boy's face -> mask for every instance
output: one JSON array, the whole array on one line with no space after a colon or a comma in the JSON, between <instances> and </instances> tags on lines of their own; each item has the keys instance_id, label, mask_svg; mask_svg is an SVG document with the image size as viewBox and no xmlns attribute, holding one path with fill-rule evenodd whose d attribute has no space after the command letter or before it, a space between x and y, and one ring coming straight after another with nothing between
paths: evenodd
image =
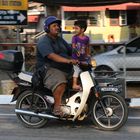
<instances>
[{"instance_id":1,"label":"boy's face","mask_svg":"<svg viewBox=\"0 0 140 140\"><path fill-rule=\"evenodd\" d=\"M75 34L78 35L84 32L84 29L79 27L79 26L76 25L74 26Z\"/></svg>"}]
</instances>

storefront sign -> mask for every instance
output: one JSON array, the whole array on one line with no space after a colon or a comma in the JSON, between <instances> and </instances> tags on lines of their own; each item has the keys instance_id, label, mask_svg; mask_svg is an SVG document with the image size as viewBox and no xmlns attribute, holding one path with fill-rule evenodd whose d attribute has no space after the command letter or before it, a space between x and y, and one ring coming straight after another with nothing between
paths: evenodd
<instances>
[{"instance_id":1,"label":"storefront sign","mask_svg":"<svg viewBox=\"0 0 140 140\"><path fill-rule=\"evenodd\" d=\"M27 11L26 10L22 10L18 11L19 10L0 10L0 25L27 25Z\"/></svg>"},{"instance_id":2,"label":"storefront sign","mask_svg":"<svg viewBox=\"0 0 140 140\"><path fill-rule=\"evenodd\" d=\"M0 0L0 10L27 10L28 8L28 0Z\"/></svg>"}]
</instances>

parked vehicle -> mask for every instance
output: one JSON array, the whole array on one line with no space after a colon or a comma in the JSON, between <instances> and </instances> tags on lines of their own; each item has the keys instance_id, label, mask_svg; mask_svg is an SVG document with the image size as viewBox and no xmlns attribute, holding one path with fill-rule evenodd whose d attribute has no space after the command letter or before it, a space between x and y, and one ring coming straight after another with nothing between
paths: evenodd
<instances>
[{"instance_id":1,"label":"parked vehicle","mask_svg":"<svg viewBox=\"0 0 140 140\"><path fill-rule=\"evenodd\" d=\"M95 55L96 56L93 56L96 61L97 65L95 69L97 75L104 76L110 74L108 73L117 72L125 72L125 71L126 69L126 74L124 73L123 77L124 76L126 76L126 81L140 81L140 36L139 36L127 42L123 45L121 45L110 51Z\"/></svg>"},{"instance_id":2,"label":"parked vehicle","mask_svg":"<svg viewBox=\"0 0 140 140\"><path fill-rule=\"evenodd\" d=\"M71 82L69 82L65 93L63 99L63 103L62 108L66 116L60 117L62 116L56 116L52 113L54 101L51 91L42 86L34 87L31 82L32 74L27 73L25 72L21 72L21 68L23 59L21 52L15 51L2 51L0 54L0 62L5 62L9 61L6 66L1 66L0 69L7 70L11 71L10 77L18 85L14 89L12 93L13 97L12 101L16 101L16 106L15 111L18 119L24 126L34 128L38 128L42 127L47 124L47 122L51 119L65 120L70 121L83 120L89 116L93 123L97 125L100 129L105 130L117 130L123 126L127 120L128 116L128 108L126 103L124 99L119 94L119 89L115 87L110 82L109 86L101 88L98 83L95 77L93 69L93 60L90 64L88 63L85 65L79 64L83 71L80 75L80 79L82 90L78 91L71 90ZM10 60L5 58L10 55ZM10 64L10 69L9 67Z\"/></svg>"}]
</instances>

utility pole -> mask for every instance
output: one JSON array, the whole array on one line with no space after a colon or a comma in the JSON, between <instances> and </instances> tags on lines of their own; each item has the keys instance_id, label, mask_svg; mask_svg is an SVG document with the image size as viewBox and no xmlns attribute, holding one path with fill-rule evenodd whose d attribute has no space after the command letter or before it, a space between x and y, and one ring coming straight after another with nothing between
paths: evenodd
<instances>
[{"instance_id":1,"label":"utility pole","mask_svg":"<svg viewBox=\"0 0 140 140\"><path fill-rule=\"evenodd\" d=\"M53 6L46 6L46 11L45 16L56 16L57 18L61 19L61 6L57 6L55 5Z\"/></svg>"}]
</instances>

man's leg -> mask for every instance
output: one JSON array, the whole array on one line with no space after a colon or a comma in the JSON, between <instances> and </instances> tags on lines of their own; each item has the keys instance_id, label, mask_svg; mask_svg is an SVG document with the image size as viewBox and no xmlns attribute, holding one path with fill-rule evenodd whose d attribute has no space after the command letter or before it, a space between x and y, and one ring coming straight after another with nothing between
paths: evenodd
<instances>
[{"instance_id":1,"label":"man's leg","mask_svg":"<svg viewBox=\"0 0 140 140\"><path fill-rule=\"evenodd\" d=\"M60 101L62 101L62 97L66 87L66 85L67 84L63 83L58 86L56 88L53 93L55 103L54 101L54 112L56 110L60 110L60 106L62 102Z\"/></svg>"},{"instance_id":2,"label":"man's leg","mask_svg":"<svg viewBox=\"0 0 140 140\"><path fill-rule=\"evenodd\" d=\"M66 87L67 82L66 77L67 75L63 72L57 69L53 68L49 68L47 71L46 75L44 79L44 83L45 87L49 89L53 92L54 102L54 108L53 113L56 115L60 115L61 117L61 113L63 116L63 114L61 110L61 102L62 104L61 100Z\"/></svg>"}]
</instances>

